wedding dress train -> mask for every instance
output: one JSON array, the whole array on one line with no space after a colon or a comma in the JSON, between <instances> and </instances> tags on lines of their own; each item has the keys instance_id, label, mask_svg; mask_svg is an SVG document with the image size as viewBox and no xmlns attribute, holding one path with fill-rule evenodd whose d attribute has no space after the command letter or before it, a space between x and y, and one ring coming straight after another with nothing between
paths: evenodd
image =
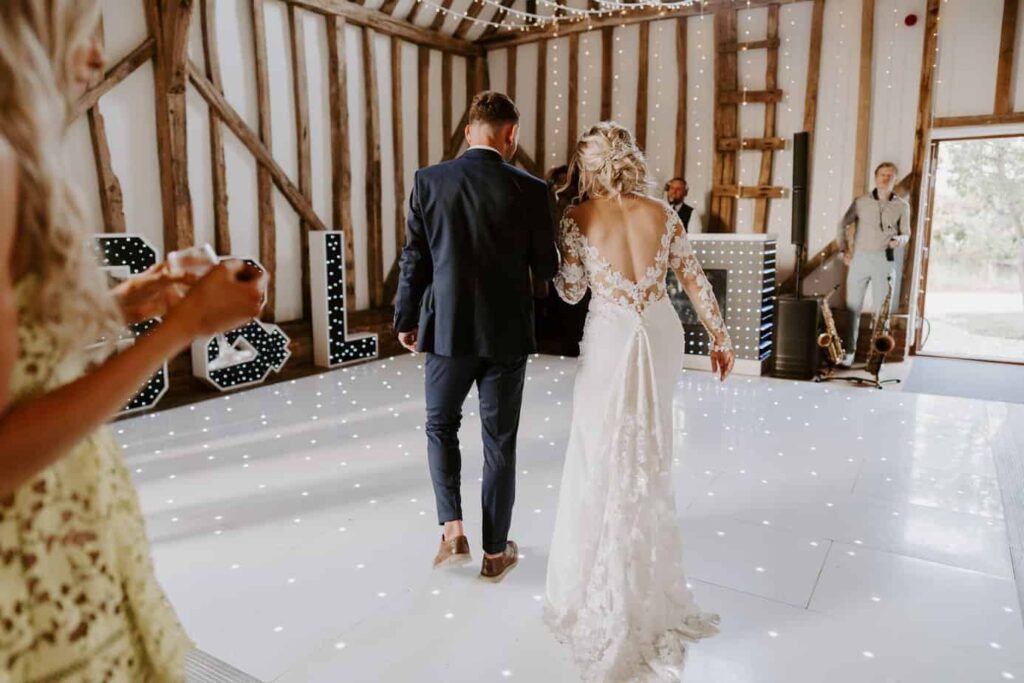
<instances>
[{"instance_id":1,"label":"wedding dress train","mask_svg":"<svg viewBox=\"0 0 1024 683\"><path fill-rule=\"evenodd\" d=\"M669 266L678 273L717 349L731 347L715 298L676 214L666 205L666 229L655 262L637 283L614 270L585 237L572 217L563 218L561 239L564 263L554 283L560 296L571 304L580 300L589 286L593 293L584 332L574 388L573 416L547 573L545 620L560 640L570 645L585 681L678 681L685 661L687 643L717 633L718 616L700 611L686 585L672 479L672 397L682 364L684 333L679 317L666 294L665 280Z\"/></svg>"}]
</instances>

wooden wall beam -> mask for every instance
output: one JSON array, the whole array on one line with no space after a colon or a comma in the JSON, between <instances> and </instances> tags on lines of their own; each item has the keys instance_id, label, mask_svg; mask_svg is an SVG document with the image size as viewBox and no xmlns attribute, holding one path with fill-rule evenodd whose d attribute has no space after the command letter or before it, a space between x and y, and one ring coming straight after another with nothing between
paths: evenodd
<instances>
[{"instance_id":1,"label":"wooden wall beam","mask_svg":"<svg viewBox=\"0 0 1024 683\"><path fill-rule=\"evenodd\" d=\"M768 6L766 78L766 89L770 91L777 89L778 79L779 45L779 25L780 9L777 4ZM766 233L768 224L770 203L768 198L757 198L755 202L753 229L754 233ZM759 180L759 185L766 186L771 184L774 167L774 148L770 147L762 150ZM772 140L776 134L776 122L777 106L773 103L765 104L764 137Z\"/></svg>"},{"instance_id":2,"label":"wooden wall beam","mask_svg":"<svg viewBox=\"0 0 1024 683\"><path fill-rule=\"evenodd\" d=\"M685 16L676 19L676 53L678 86L675 143L674 172L676 176L685 177L686 169L687 120L688 112L688 58L688 21Z\"/></svg>"},{"instance_id":3,"label":"wooden wall beam","mask_svg":"<svg viewBox=\"0 0 1024 683\"><path fill-rule=\"evenodd\" d=\"M104 78L97 84L90 87L74 104L69 118L74 121L96 104L102 96L106 94L123 81L143 64L154 58L156 43L154 36L150 35L137 47L106 72Z\"/></svg>"},{"instance_id":4,"label":"wooden wall beam","mask_svg":"<svg viewBox=\"0 0 1024 683\"><path fill-rule=\"evenodd\" d=\"M734 90L720 90L718 102L725 104L732 104L736 105L753 103L776 104L782 101L784 95L782 91L777 89L765 90ZM720 53L720 59L727 60L736 58L735 53Z\"/></svg>"},{"instance_id":5,"label":"wooden wall beam","mask_svg":"<svg viewBox=\"0 0 1024 683\"><path fill-rule=\"evenodd\" d=\"M450 54L442 54L441 59L441 79L442 115L440 120L442 140L446 140L451 131L453 115L452 108L452 87L453 69L452 58Z\"/></svg>"},{"instance_id":6,"label":"wooden wall beam","mask_svg":"<svg viewBox=\"0 0 1024 683\"><path fill-rule=\"evenodd\" d=\"M741 52L750 50L765 49L778 49L781 41L777 38L769 38L764 40L760 40L730 43L723 43L717 47L718 52Z\"/></svg>"},{"instance_id":7,"label":"wooden wall beam","mask_svg":"<svg viewBox=\"0 0 1024 683\"><path fill-rule=\"evenodd\" d=\"M97 177L101 210L105 227L104 231L122 233L127 231L125 220L121 185L114 171L106 132L105 121L97 101L87 112L88 122ZM105 43L103 23L101 18L99 29L99 37L101 42ZM97 78L90 86L94 86L103 78Z\"/></svg>"},{"instance_id":8,"label":"wooden wall beam","mask_svg":"<svg viewBox=\"0 0 1024 683\"><path fill-rule=\"evenodd\" d=\"M256 82L259 136L262 143L273 154L270 102L270 92L264 8L264 0L251 0L251 13L253 28L253 46ZM260 261L270 273L277 273L276 242L276 222L273 193L273 183L268 168L257 164L257 181L259 236L259 251ZM271 322L276 317L276 278L271 277L267 285L267 300L264 311L264 317Z\"/></svg>"},{"instance_id":9,"label":"wooden wall beam","mask_svg":"<svg viewBox=\"0 0 1024 683\"><path fill-rule=\"evenodd\" d=\"M808 68L805 93L804 118L803 130L810 134L809 147L813 158L814 140L820 79L820 72L825 0L813 0ZM810 179L810 169L808 169L808 176Z\"/></svg>"},{"instance_id":10,"label":"wooden wall beam","mask_svg":"<svg viewBox=\"0 0 1024 683\"><path fill-rule=\"evenodd\" d=\"M398 37L415 44L466 56L474 56L483 54L483 48L471 42L448 36L430 28L416 25L409 20L398 19L382 12L368 8L346 0L285 0L288 4L293 4L327 16L333 16L344 19L347 23L357 26L370 28L393 37ZM416 3L413 10L422 7L424 3ZM444 0L450 7L451 0Z\"/></svg>"},{"instance_id":11,"label":"wooden wall beam","mask_svg":"<svg viewBox=\"0 0 1024 683\"><path fill-rule=\"evenodd\" d=\"M364 85L366 100L366 153L365 188L367 207L367 259L370 306L374 308L385 305L384 288L383 234L381 177L382 161L381 157L379 92L374 42L375 33L370 28L362 27L362 53L364 69Z\"/></svg>"},{"instance_id":12,"label":"wooden wall beam","mask_svg":"<svg viewBox=\"0 0 1024 683\"><path fill-rule=\"evenodd\" d=\"M567 118L567 144L566 148L570 157L573 153L577 142L578 134L579 104L579 34L570 34L569 39L569 60Z\"/></svg>"},{"instance_id":13,"label":"wooden wall beam","mask_svg":"<svg viewBox=\"0 0 1024 683\"><path fill-rule=\"evenodd\" d=\"M805 2L811 0L749 0L739 3L735 0L709 0L675 8L655 8L631 11L625 15L611 10L607 16L592 18L586 21L571 22L555 27L545 25L528 31L502 31L485 39L478 40L477 44L489 49L495 49L512 45L521 45L576 33L635 24L675 17L700 15L724 9L749 9L762 8L772 4L785 5L798 2Z\"/></svg>"},{"instance_id":14,"label":"wooden wall beam","mask_svg":"<svg viewBox=\"0 0 1024 683\"><path fill-rule=\"evenodd\" d=\"M294 6L288 6L289 39L292 56L292 88L294 104L297 155L298 185L302 195L311 205L313 200L312 189L312 167L307 63L306 58L304 25ZM312 306L309 282L310 275L309 254L309 233L312 227L309 221L300 219L300 232L303 302L304 317L308 317Z\"/></svg>"},{"instance_id":15,"label":"wooden wall beam","mask_svg":"<svg viewBox=\"0 0 1024 683\"><path fill-rule=\"evenodd\" d=\"M399 271L398 266L405 237L405 171L403 110L406 103L405 94L403 90L402 49L400 40L392 37L390 41L391 59L391 100L392 122L392 141L394 164L394 194L396 198L394 219L395 261L384 283L384 302L389 305L394 299L397 292Z\"/></svg>"},{"instance_id":16,"label":"wooden wall beam","mask_svg":"<svg viewBox=\"0 0 1024 683\"><path fill-rule=\"evenodd\" d=\"M647 150L648 108L648 96L650 37L650 22L644 22L639 28L638 61L636 112L636 122L635 126L637 143L641 150Z\"/></svg>"},{"instance_id":17,"label":"wooden wall beam","mask_svg":"<svg viewBox=\"0 0 1024 683\"><path fill-rule=\"evenodd\" d=\"M736 186L738 153L718 150L718 140L738 137L738 100L728 95L737 93L738 81L737 53L719 53L715 61L714 116L715 150L713 154L712 185L717 188ZM711 194L708 228L710 233L733 232L737 196L731 192L713 192ZM735 42L737 37L737 11L733 9L721 9L714 14L715 44Z\"/></svg>"},{"instance_id":18,"label":"wooden wall beam","mask_svg":"<svg viewBox=\"0 0 1024 683\"><path fill-rule=\"evenodd\" d=\"M1015 60L1015 53L1019 0L1004 0L996 84L996 91L993 112L998 115L1011 113L1013 109L1012 97L1013 97L1012 79Z\"/></svg>"},{"instance_id":19,"label":"wooden wall beam","mask_svg":"<svg viewBox=\"0 0 1024 683\"><path fill-rule=\"evenodd\" d=\"M520 145L517 149L514 159L518 163L531 174L539 178L543 178L543 171L537 164Z\"/></svg>"},{"instance_id":20,"label":"wooden wall beam","mask_svg":"<svg viewBox=\"0 0 1024 683\"><path fill-rule=\"evenodd\" d=\"M458 154L460 148L465 140L465 128L468 124L469 114L469 107L467 107L455 128L451 132L447 139L443 156L442 161L447 161L455 158Z\"/></svg>"},{"instance_id":21,"label":"wooden wall beam","mask_svg":"<svg viewBox=\"0 0 1024 683\"><path fill-rule=\"evenodd\" d=\"M421 168L430 164L429 147L429 82L430 50L421 46L418 51L418 147L418 164Z\"/></svg>"},{"instance_id":22,"label":"wooden wall beam","mask_svg":"<svg viewBox=\"0 0 1024 683\"><path fill-rule=\"evenodd\" d=\"M752 186L742 186L735 184L730 185L717 185L712 188L712 196L736 199L740 198L749 199L779 199L784 198L787 194L786 188L779 186L762 185Z\"/></svg>"},{"instance_id":23,"label":"wooden wall beam","mask_svg":"<svg viewBox=\"0 0 1024 683\"><path fill-rule=\"evenodd\" d=\"M186 65L174 63L174 59L185 59L181 47L187 37L188 25L193 7L191 0L181 0L166 7L156 0L146 0L144 7L150 34L155 38L154 73L156 128L163 222L163 248L165 253L191 246L194 241L190 190L188 180L185 84L177 81L179 73L184 73Z\"/></svg>"},{"instance_id":24,"label":"wooden wall beam","mask_svg":"<svg viewBox=\"0 0 1024 683\"><path fill-rule=\"evenodd\" d=\"M773 150L778 151L786 149L786 139L779 137L769 137L767 138L721 138L718 142L718 149L723 151L752 150L762 151L767 150Z\"/></svg>"},{"instance_id":25,"label":"wooden wall beam","mask_svg":"<svg viewBox=\"0 0 1024 683\"><path fill-rule=\"evenodd\" d=\"M343 17L327 15L326 20L328 43L328 65L332 163L332 229L345 231L346 306L354 308L356 293L355 253L351 201L351 173L349 149L350 144L349 129L349 112L347 88L346 47L346 22Z\"/></svg>"},{"instance_id":26,"label":"wooden wall beam","mask_svg":"<svg viewBox=\"0 0 1024 683\"><path fill-rule=\"evenodd\" d=\"M214 229L215 250L219 254L230 255L232 251L229 224L226 165L221 123L213 107L208 107L208 119L210 143L212 189L213 193ZM214 0L201 0L201 28L206 76L217 90L223 94L216 26L216 8Z\"/></svg>"},{"instance_id":27,"label":"wooden wall beam","mask_svg":"<svg viewBox=\"0 0 1024 683\"><path fill-rule=\"evenodd\" d=\"M517 79L517 56L518 48L514 46L508 49L507 53L506 86L506 94L514 100L516 99Z\"/></svg>"},{"instance_id":28,"label":"wooden wall beam","mask_svg":"<svg viewBox=\"0 0 1024 683\"><path fill-rule=\"evenodd\" d=\"M937 117L933 119L932 128L966 127L1024 123L1024 112L1013 113L944 117Z\"/></svg>"},{"instance_id":29,"label":"wooden wall beam","mask_svg":"<svg viewBox=\"0 0 1024 683\"><path fill-rule=\"evenodd\" d=\"M539 169L542 173L547 167L547 159L545 154L546 140L546 104L548 68L547 63L547 55L548 41L542 41L538 46L538 56L536 78L536 106L534 161L539 165Z\"/></svg>"},{"instance_id":30,"label":"wooden wall beam","mask_svg":"<svg viewBox=\"0 0 1024 683\"><path fill-rule=\"evenodd\" d=\"M857 197L865 194L867 188L868 156L870 152L872 103L873 99L873 63L875 16L876 0L862 0L862 17L861 21L857 127L856 131L855 156L852 196Z\"/></svg>"},{"instance_id":31,"label":"wooden wall beam","mask_svg":"<svg viewBox=\"0 0 1024 683\"><path fill-rule=\"evenodd\" d=\"M101 112L98 102L87 113L89 127L99 188L100 203L106 232L127 233L124 209L123 194L120 183L113 169L109 144L106 133L105 122Z\"/></svg>"},{"instance_id":32,"label":"wooden wall beam","mask_svg":"<svg viewBox=\"0 0 1024 683\"><path fill-rule=\"evenodd\" d=\"M258 135L250 129L242 117L204 75L196 65L190 62L188 68L188 77L197 91L216 112L223 122L249 151L258 163L269 169L274 184L302 219L308 221L313 229L320 230L328 229L316 213L311 204L275 160L269 149L260 141Z\"/></svg>"},{"instance_id":33,"label":"wooden wall beam","mask_svg":"<svg viewBox=\"0 0 1024 683\"><path fill-rule=\"evenodd\" d=\"M911 227L910 240L906 250L907 257L903 265L903 273L898 312L905 315L908 311L912 290L914 258L919 240L918 220L922 185L924 177L923 169L928 149L928 140L932 123L933 109L934 79L941 4L941 0L928 0L925 23L925 32L922 59L912 172L914 176L909 202L911 209Z\"/></svg>"},{"instance_id":34,"label":"wooden wall beam","mask_svg":"<svg viewBox=\"0 0 1024 683\"><path fill-rule=\"evenodd\" d=\"M602 28L601 73L601 102L600 117L603 122L612 119L612 102L614 67L614 29L610 27Z\"/></svg>"}]
</instances>

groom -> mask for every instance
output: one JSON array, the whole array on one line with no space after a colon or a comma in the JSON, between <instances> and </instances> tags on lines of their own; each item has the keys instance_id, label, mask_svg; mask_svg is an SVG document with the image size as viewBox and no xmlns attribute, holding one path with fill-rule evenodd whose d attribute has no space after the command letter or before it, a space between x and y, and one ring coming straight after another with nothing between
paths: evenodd
<instances>
[{"instance_id":1,"label":"groom","mask_svg":"<svg viewBox=\"0 0 1024 683\"><path fill-rule=\"evenodd\" d=\"M546 183L508 164L517 149L519 113L511 98L497 92L482 92L473 99L465 132L469 148L460 158L417 171L412 188L396 303L395 328L404 348L425 353L428 458L440 523L445 527L434 566L464 565L472 560L464 531L461 498L461 455L458 438L463 404L474 382L477 386L484 445L484 467L482 491L484 557L480 577L498 583L518 563L518 548L508 537L515 494L516 442L528 354L536 352L531 277L547 280L555 275L558 263Z\"/></svg>"}]
</instances>

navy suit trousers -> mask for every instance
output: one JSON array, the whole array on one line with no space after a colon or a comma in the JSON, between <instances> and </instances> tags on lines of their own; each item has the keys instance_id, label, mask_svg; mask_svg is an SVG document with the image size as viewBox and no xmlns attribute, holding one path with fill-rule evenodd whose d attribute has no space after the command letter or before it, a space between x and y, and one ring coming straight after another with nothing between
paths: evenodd
<instances>
[{"instance_id":1,"label":"navy suit trousers","mask_svg":"<svg viewBox=\"0 0 1024 683\"><path fill-rule=\"evenodd\" d=\"M428 454L429 464L436 500L439 524L463 519L461 500L461 453L459 439L463 405L473 385L477 385L484 452L484 463L482 489L483 545L485 553L496 554L505 551L515 496L516 447L527 361L526 356L504 359L491 359L474 356L452 357L428 354L425 361Z\"/></svg>"}]
</instances>

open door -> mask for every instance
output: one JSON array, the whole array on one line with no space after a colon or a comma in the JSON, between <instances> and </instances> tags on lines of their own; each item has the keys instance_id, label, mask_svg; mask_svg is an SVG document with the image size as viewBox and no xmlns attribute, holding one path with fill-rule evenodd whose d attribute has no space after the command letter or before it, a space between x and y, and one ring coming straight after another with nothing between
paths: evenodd
<instances>
[{"instance_id":1,"label":"open door","mask_svg":"<svg viewBox=\"0 0 1024 683\"><path fill-rule=\"evenodd\" d=\"M933 141L931 154L918 310L922 323L918 326L913 350L916 354L979 360L1024 363L1024 135Z\"/></svg>"}]
</instances>

